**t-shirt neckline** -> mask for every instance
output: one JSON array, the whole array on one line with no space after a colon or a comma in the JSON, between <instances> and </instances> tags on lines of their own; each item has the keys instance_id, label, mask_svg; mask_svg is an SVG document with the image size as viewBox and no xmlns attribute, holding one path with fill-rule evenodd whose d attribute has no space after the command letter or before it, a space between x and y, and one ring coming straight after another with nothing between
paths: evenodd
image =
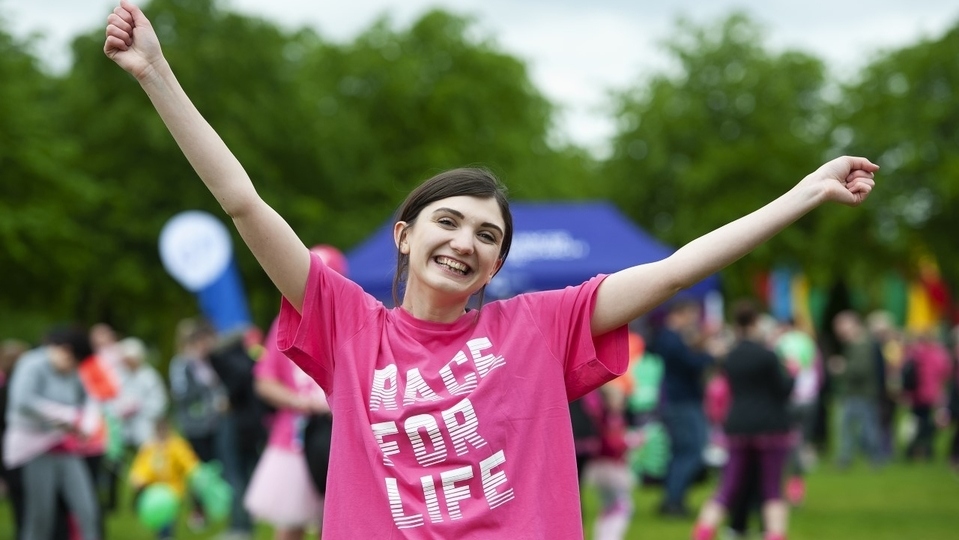
<instances>
[{"instance_id":1,"label":"t-shirt neckline","mask_svg":"<svg viewBox=\"0 0 959 540\"><path fill-rule=\"evenodd\" d=\"M439 331L443 331L454 332L463 330L471 325L478 314L476 310L469 309L455 321L449 323L445 322L432 321L416 318L401 306L397 306L392 309L394 316L401 324L421 330L434 332Z\"/></svg>"}]
</instances>

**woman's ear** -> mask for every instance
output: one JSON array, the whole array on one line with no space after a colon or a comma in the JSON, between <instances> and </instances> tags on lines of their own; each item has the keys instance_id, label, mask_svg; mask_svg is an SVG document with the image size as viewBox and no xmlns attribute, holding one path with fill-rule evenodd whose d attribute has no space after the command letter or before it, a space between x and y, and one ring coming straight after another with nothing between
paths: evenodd
<instances>
[{"instance_id":1,"label":"woman's ear","mask_svg":"<svg viewBox=\"0 0 959 540\"><path fill-rule=\"evenodd\" d=\"M408 236L407 232L409 228L407 222L399 221L394 224L394 242L401 254L405 255L409 254Z\"/></svg>"},{"instance_id":2,"label":"woman's ear","mask_svg":"<svg viewBox=\"0 0 959 540\"><path fill-rule=\"evenodd\" d=\"M502 258L498 258L487 280L488 285L502 267L504 261Z\"/></svg>"}]
</instances>

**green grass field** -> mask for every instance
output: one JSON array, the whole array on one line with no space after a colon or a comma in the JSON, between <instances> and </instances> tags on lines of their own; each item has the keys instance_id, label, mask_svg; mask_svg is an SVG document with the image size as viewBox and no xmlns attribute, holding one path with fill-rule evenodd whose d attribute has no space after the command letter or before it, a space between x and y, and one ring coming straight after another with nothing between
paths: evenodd
<instances>
[{"instance_id":1,"label":"green grass field","mask_svg":"<svg viewBox=\"0 0 959 540\"><path fill-rule=\"evenodd\" d=\"M876 472L863 465L844 472L838 472L830 466L824 466L809 476L807 502L801 507L793 510L790 516L789 540L954 540L959 539L959 476L942 463L934 464L895 464ZM641 490L636 494L637 509L628 534L629 539L668 539L685 540L689 538L692 521L665 520L654 513L662 495L658 489ZM691 501L697 505L712 494L716 482L710 481L693 490ZM588 491L585 495L587 528L596 504Z\"/></svg>"},{"instance_id":2,"label":"green grass field","mask_svg":"<svg viewBox=\"0 0 959 540\"><path fill-rule=\"evenodd\" d=\"M956 540L959 536L959 476L941 462L931 464L894 464L876 472L862 465L841 473L827 465L821 467L808 478L808 502L791 513L790 540ZM628 539L684 540L690 537L691 521L666 520L654 514L661 495L658 488L650 486L636 491L636 512L630 528ZM131 510L110 515L107 524L107 540L148 540L154 538L137 520ZM0 503L0 540L12 539L12 520L6 500ZM177 539L215 539L220 529L212 529L200 534L191 532L181 520L177 532ZM711 493L716 484L710 480L697 487L692 493L691 503L698 505ZM587 539L597 502L593 494L586 490L585 499ZM267 540L273 537L269 527L262 526L257 529L256 540Z\"/></svg>"}]
</instances>

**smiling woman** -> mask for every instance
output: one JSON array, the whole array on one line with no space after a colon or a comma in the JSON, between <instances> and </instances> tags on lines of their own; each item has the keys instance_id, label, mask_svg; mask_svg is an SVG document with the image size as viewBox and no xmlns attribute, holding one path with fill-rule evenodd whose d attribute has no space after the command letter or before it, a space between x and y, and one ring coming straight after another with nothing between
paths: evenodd
<instances>
[{"instance_id":1,"label":"smiling woman","mask_svg":"<svg viewBox=\"0 0 959 540\"><path fill-rule=\"evenodd\" d=\"M399 305L413 313L412 302L429 291L409 293L424 276L416 276L418 282L407 282L411 268L411 244L419 245L430 242L439 243L438 252L414 253L413 257L427 257L429 261L454 271L457 277L470 278L468 286L460 286L466 300L479 291L479 304L482 305L485 287L500 268L509 253L512 242L513 224L505 189L488 170L474 168L464 168L444 172L423 183L410 194L400 208L394 230L394 240L397 245L398 260L393 289L394 304ZM462 314L461 307L451 306L452 311L442 317L448 322ZM401 302L399 295L400 284L406 282L407 292ZM414 227L420 215L427 216L423 227ZM410 236L427 236L423 242Z\"/></svg>"},{"instance_id":2,"label":"smiling woman","mask_svg":"<svg viewBox=\"0 0 959 540\"><path fill-rule=\"evenodd\" d=\"M740 257L826 200L857 206L872 190L875 165L863 158L843 157L826 163L770 204L694 241L663 260L595 277L576 287L524 294L484 305L473 314L465 310L472 296L480 294L508 257L514 228L504 189L487 170L457 169L436 175L413 191L401 207L393 230L398 256L396 284L406 283L397 307L387 308L352 281L334 271L304 245L283 218L260 198L245 170L185 94L165 58L151 24L139 8L124 0L107 18L104 53L137 79L196 172L233 221L243 239L284 297L276 335L279 347L326 391L335 420L323 526L325 538L583 538L568 400L576 400L627 369L627 323Z\"/></svg>"}]
</instances>

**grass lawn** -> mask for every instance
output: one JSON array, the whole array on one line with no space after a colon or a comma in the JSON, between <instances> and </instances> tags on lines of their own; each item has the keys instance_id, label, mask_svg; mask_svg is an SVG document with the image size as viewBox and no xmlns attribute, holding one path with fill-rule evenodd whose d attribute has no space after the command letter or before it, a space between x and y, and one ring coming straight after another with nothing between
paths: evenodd
<instances>
[{"instance_id":1,"label":"grass lawn","mask_svg":"<svg viewBox=\"0 0 959 540\"><path fill-rule=\"evenodd\" d=\"M959 476L941 462L932 464L894 464L875 472L863 465L839 473L827 465L821 467L808 478L808 502L791 514L790 540L954 540L959 538ZM685 540L689 538L691 521L666 520L657 516L655 510L660 498L660 489L653 487L637 490L636 497L637 510L628 534L629 539L671 540ZM107 524L107 540L148 540L154 538L137 520L133 513L128 510L110 515ZM0 501L0 540L12 539L12 521L6 501ZM181 520L176 537L181 540L215 538L219 529L213 529L200 534L192 533ZM711 494L716 484L709 480L692 491L691 503L697 506ZM597 502L593 493L586 491L585 499L587 538ZM271 529L262 525L257 529L256 540L272 539Z\"/></svg>"},{"instance_id":2,"label":"grass lawn","mask_svg":"<svg viewBox=\"0 0 959 540\"><path fill-rule=\"evenodd\" d=\"M905 464L897 463L875 472L863 464L842 473L827 465L822 467L808 477L806 503L790 513L789 540L959 540L959 477L944 464ZM662 492L653 488L639 491L636 496L637 510L628 533L628 539L668 539L687 540L690 536L693 521L667 520L655 514ZM696 507L714 492L715 483L711 480L692 491L691 501ZM588 491L585 495L587 531L597 503ZM750 538L761 538L756 534Z\"/></svg>"}]
</instances>

